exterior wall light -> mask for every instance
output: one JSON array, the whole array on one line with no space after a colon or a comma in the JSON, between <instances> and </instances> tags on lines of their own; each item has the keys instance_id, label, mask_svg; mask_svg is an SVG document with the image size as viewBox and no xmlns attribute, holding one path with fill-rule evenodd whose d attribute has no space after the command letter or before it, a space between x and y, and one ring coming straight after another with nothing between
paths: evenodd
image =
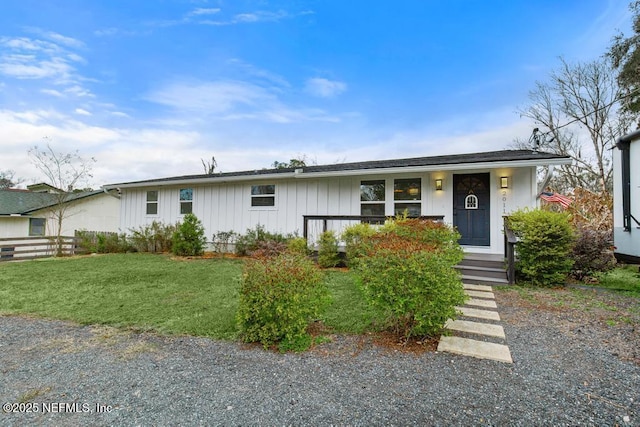
<instances>
[{"instance_id":1,"label":"exterior wall light","mask_svg":"<svg viewBox=\"0 0 640 427\"><path fill-rule=\"evenodd\" d=\"M435 190L438 191L442 191L443 189L443 183L442 179L436 179L435 182Z\"/></svg>"},{"instance_id":2,"label":"exterior wall light","mask_svg":"<svg viewBox=\"0 0 640 427\"><path fill-rule=\"evenodd\" d=\"M505 176L501 177L500 178L500 188L503 189L509 188L509 178Z\"/></svg>"}]
</instances>

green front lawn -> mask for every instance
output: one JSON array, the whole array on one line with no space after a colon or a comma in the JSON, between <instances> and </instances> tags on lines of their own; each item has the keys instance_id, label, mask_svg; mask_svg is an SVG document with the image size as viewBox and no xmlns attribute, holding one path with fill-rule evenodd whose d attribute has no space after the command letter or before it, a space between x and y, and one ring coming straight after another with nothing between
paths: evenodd
<instances>
[{"instance_id":1,"label":"green front lawn","mask_svg":"<svg viewBox=\"0 0 640 427\"><path fill-rule=\"evenodd\" d=\"M177 259L166 256L147 254L113 254L90 257L52 259L0 264L0 314L27 314L74 321L83 324L105 324L175 334L188 334L223 339L234 339L238 333L235 318L238 301L239 282L244 261L237 259ZM372 314L362 299L350 273L341 271L328 271L325 278L334 299L323 319L326 326L337 332L360 333L370 326Z\"/></svg>"},{"instance_id":2,"label":"green front lawn","mask_svg":"<svg viewBox=\"0 0 640 427\"><path fill-rule=\"evenodd\" d=\"M621 291L626 292L637 297L640 297L640 266L636 265L628 265L624 266L620 266L611 271L601 274L597 276L599 282L595 286L617 291Z\"/></svg>"}]
</instances>

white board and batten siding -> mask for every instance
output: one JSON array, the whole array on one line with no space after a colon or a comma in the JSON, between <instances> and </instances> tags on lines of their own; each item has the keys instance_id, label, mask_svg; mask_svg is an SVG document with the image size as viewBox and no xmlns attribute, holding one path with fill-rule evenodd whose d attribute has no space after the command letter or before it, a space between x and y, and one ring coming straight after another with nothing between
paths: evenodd
<instances>
[{"instance_id":1,"label":"white board and batten siding","mask_svg":"<svg viewBox=\"0 0 640 427\"><path fill-rule=\"evenodd\" d=\"M620 254L640 258L640 227L632 220L630 230L624 230L623 212L622 153L620 149L615 149L613 158L614 184L614 239L615 251ZM640 140L636 140L629 144L630 178L629 194L630 210L631 215L640 220L640 170L637 168L640 163Z\"/></svg>"},{"instance_id":2,"label":"white board and batten siding","mask_svg":"<svg viewBox=\"0 0 640 427\"><path fill-rule=\"evenodd\" d=\"M359 180L350 177L318 180L306 180L293 179L270 181L258 181L201 185L184 184L179 186L126 189L122 191L121 219L120 228L125 231L156 221L171 224L181 221L179 193L181 188L193 188L193 213L203 222L208 240L215 232L232 231L243 233L248 229L253 229L259 224L271 232L303 234L303 215L360 215L359 192ZM251 206L251 186L275 184L275 206L255 207ZM154 215L146 215L146 192L158 190L158 213Z\"/></svg>"},{"instance_id":3,"label":"white board and batten siding","mask_svg":"<svg viewBox=\"0 0 640 427\"><path fill-rule=\"evenodd\" d=\"M303 235L303 215L361 215L360 184L363 180L386 180L385 214L390 216L394 214L393 185L394 179L411 178L421 178L421 215L443 215L445 223L451 223L453 216L453 176L457 171L430 172L401 174L374 174L333 177L306 177L300 178L256 179L234 182L197 184L186 181L182 184L122 188L121 201L120 230L126 232L151 223L155 220L167 224L173 224L182 220L184 216L180 214L180 189L193 188L193 212L203 223L208 241L216 232L229 231L244 234L247 229L254 229L259 224L269 231L286 234L295 233ZM536 167L515 168L464 170L459 173L489 173L491 182L491 246L476 248L479 252L501 253L503 249L502 217L519 208L536 206ZM275 185L275 207L251 207L251 185ZM147 191L158 191L157 215L146 215ZM337 231L357 221L330 221L329 228ZM507 189L499 189L500 176L509 176L511 186ZM322 224L318 221L309 223L311 233L317 235ZM435 179L443 179L443 191L435 191Z\"/></svg>"},{"instance_id":4,"label":"white board and batten siding","mask_svg":"<svg viewBox=\"0 0 640 427\"><path fill-rule=\"evenodd\" d=\"M61 236L74 236L75 230L86 230L106 232L118 232L120 224L120 200L108 194L100 194L71 202L65 213L62 226ZM27 215L0 217L0 238L29 237L30 218L46 218L45 235L50 236L57 236L57 222L50 208L31 212Z\"/></svg>"}]
</instances>

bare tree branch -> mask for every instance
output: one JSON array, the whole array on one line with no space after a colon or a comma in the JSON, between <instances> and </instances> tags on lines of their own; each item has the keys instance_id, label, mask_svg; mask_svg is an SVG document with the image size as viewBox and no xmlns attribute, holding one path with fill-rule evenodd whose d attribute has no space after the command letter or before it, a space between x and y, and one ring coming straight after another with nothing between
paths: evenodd
<instances>
[{"instance_id":1,"label":"bare tree branch","mask_svg":"<svg viewBox=\"0 0 640 427\"><path fill-rule=\"evenodd\" d=\"M558 70L551 73L548 83L537 82L535 89L529 93L531 104L519 111L522 116L530 118L547 131L536 135L537 148L572 157L575 162L571 165L563 165L553 184L558 191L568 191L580 187L599 192L610 193L612 189L612 164L611 151L618 137L627 132L632 122L628 114L620 113L616 110L621 94L610 63L605 58L586 63L571 64L560 57L561 64ZM516 143L522 145L522 140Z\"/></svg>"},{"instance_id":2,"label":"bare tree branch","mask_svg":"<svg viewBox=\"0 0 640 427\"><path fill-rule=\"evenodd\" d=\"M58 255L62 254L62 242L61 237L63 221L69 216L69 201L73 196L73 192L76 188L80 188L87 183L87 180L92 177L91 172L93 163L96 161L94 158L84 159L80 156L78 151L71 153L60 153L53 150L47 138L44 139L47 141L46 148L41 150L36 146L32 147L28 152L32 162L44 175L51 186L59 190L51 193L55 195L55 204L49 209L56 225L56 234L58 245Z\"/></svg>"}]
</instances>

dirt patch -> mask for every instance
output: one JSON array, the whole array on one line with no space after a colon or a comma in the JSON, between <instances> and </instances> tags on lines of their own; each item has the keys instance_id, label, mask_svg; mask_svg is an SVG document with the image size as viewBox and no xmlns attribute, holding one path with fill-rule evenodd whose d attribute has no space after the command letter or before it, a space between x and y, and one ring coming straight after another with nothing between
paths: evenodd
<instances>
[{"instance_id":1,"label":"dirt patch","mask_svg":"<svg viewBox=\"0 0 640 427\"><path fill-rule=\"evenodd\" d=\"M569 288L547 289L512 287L514 288L495 288L499 311L504 322L520 326L543 326L555 328L558 332L579 340L588 345L603 347L622 360L629 360L640 365L640 299L623 293Z\"/></svg>"}]
</instances>

